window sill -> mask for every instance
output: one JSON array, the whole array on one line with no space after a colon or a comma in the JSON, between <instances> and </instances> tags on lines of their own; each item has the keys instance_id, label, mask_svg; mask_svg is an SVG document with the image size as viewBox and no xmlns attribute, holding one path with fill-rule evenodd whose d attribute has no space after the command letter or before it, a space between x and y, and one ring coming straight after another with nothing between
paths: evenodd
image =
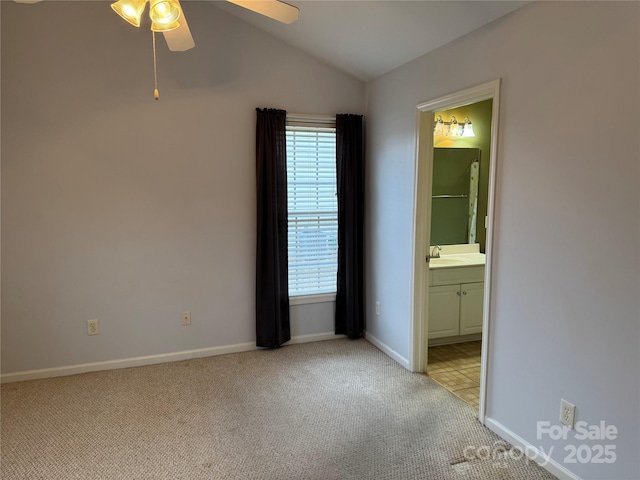
<instances>
[{"instance_id":1,"label":"window sill","mask_svg":"<svg viewBox=\"0 0 640 480\"><path fill-rule=\"evenodd\" d=\"M294 296L290 297L290 306L319 303L325 303L334 302L336 297L336 293L329 293L327 294L304 295L298 296Z\"/></svg>"}]
</instances>

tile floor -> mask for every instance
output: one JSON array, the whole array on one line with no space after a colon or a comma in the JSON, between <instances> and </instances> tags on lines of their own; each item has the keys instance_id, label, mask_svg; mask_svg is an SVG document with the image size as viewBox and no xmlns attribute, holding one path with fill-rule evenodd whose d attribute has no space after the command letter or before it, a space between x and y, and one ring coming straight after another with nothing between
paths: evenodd
<instances>
[{"instance_id":1,"label":"tile floor","mask_svg":"<svg viewBox=\"0 0 640 480\"><path fill-rule=\"evenodd\" d=\"M481 341L470 342L430 347L428 351L428 375L435 381L475 408L478 409L479 397L481 350Z\"/></svg>"}]
</instances>

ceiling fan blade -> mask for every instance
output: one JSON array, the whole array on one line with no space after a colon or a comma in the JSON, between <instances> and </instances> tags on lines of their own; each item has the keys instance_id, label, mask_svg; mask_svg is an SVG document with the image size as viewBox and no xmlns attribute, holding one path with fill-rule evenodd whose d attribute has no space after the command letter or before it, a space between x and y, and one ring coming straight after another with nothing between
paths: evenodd
<instances>
[{"instance_id":1,"label":"ceiling fan blade","mask_svg":"<svg viewBox=\"0 0 640 480\"><path fill-rule=\"evenodd\" d=\"M37 3L43 0L14 0L15 3L19 3L30 4Z\"/></svg>"},{"instance_id":2,"label":"ceiling fan blade","mask_svg":"<svg viewBox=\"0 0 640 480\"><path fill-rule=\"evenodd\" d=\"M299 16L299 9L296 7L278 0L228 0L229 2L242 7L263 15L283 23L288 24L295 22Z\"/></svg>"},{"instance_id":3,"label":"ceiling fan blade","mask_svg":"<svg viewBox=\"0 0 640 480\"><path fill-rule=\"evenodd\" d=\"M180 7L180 15L179 20L180 26L174 30L163 32L166 41L168 46L169 50L179 52L188 50L194 47L195 43L191 33L185 16L181 6Z\"/></svg>"}]
</instances>

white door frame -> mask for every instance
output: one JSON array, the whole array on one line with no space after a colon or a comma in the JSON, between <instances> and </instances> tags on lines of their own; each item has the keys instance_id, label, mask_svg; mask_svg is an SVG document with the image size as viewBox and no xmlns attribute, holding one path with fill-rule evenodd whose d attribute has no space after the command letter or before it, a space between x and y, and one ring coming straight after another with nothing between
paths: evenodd
<instances>
[{"instance_id":1,"label":"white door frame","mask_svg":"<svg viewBox=\"0 0 640 480\"><path fill-rule=\"evenodd\" d=\"M483 323L479 412L479 421L484 424L486 401L486 389L491 303L493 233L497 162L500 78L474 87L431 100L417 105L416 132L416 170L414 192L414 236L413 240L414 264L412 279L413 297L413 319L411 327L410 360L411 372L425 372L427 367L428 331L428 299L427 290L429 270L426 261L430 236L431 210L431 180L433 164L433 124L435 112L492 99L491 142L487 216L485 281L483 315Z\"/></svg>"}]
</instances>

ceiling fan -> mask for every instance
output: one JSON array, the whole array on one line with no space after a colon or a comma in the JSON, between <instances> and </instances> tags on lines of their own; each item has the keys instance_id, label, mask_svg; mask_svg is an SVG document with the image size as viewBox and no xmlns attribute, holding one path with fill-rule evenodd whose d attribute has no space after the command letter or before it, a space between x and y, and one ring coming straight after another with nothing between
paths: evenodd
<instances>
[{"instance_id":1,"label":"ceiling fan","mask_svg":"<svg viewBox=\"0 0 640 480\"><path fill-rule=\"evenodd\" d=\"M111 4L112 9L125 20L136 27L140 27L141 18L148 1L150 5L149 14L151 21L151 31L163 33L170 51L185 51L193 48L195 44L179 0L119 0ZM286 24L292 23L298 19L299 8L279 0L226 0L231 3ZM13 0L19 3L36 3L41 0Z\"/></svg>"},{"instance_id":2,"label":"ceiling fan","mask_svg":"<svg viewBox=\"0 0 640 480\"><path fill-rule=\"evenodd\" d=\"M149 14L152 23L151 30L155 32L163 32L170 51L184 51L194 47L195 43L190 31L180 4L178 0L118 0L111 5L114 11L127 21L136 27L140 27L140 20L148 1L150 5ZM286 24L290 24L298 19L299 12L298 8L278 0L226 0L232 3Z\"/></svg>"},{"instance_id":3,"label":"ceiling fan","mask_svg":"<svg viewBox=\"0 0 640 480\"><path fill-rule=\"evenodd\" d=\"M156 32L163 33L170 51L185 51L194 47L195 43L192 36L179 0L118 0L110 5L116 13L133 26L140 27L142 15L148 1L150 5L149 12L153 42L154 83L155 83L154 96L155 101L159 99L156 62ZM292 23L298 19L299 9L280 0L227 0L229 2L286 24ZM36 3L42 0L13 0L18 3Z\"/></svg>"}]
</instances>

